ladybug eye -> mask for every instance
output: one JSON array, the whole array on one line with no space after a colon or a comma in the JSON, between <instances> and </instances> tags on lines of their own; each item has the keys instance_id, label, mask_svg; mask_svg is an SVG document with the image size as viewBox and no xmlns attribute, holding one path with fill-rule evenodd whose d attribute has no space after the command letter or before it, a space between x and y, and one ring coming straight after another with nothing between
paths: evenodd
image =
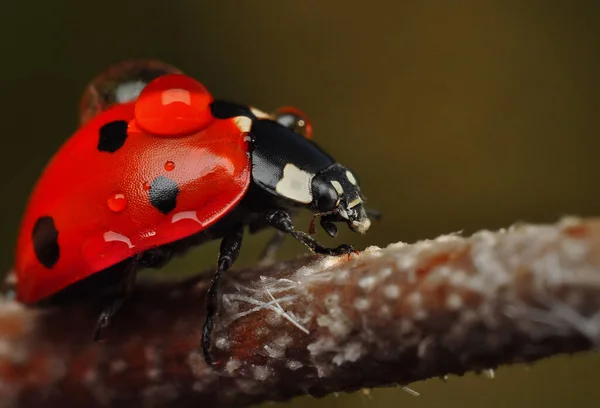
<instances>
[{"instance_id":1,"label":"ladybug eye","mask_svg":"<svg viewBox=\"0 0 600 408\"><path fill-rule=\"evenodd\" d=\"M315 197L315 201L316 209L320 212L328 212L334 210L340 203L340 197L337 191L332 184L319 177L315 177L312 183L312 187L313 197Z\"/></svg>"},{"instance_id":2,"label":"ladybug eye","mask_svg":"<svg viewBox=\"0 0 600 408\"><path fill-rule=\"evenodd\" d=\"M99 113L107 109L110 105L135 100L146 85L155 79L166 74L181 73L177 68L159 61L147 60L129 60L113 65L92 80L88 85L80 100L79 111L80 124L82 125Z\"/></svg>"},{"instance_id":3,"label":"ladybug eye","mask_svg":"<svg viewBox=\"0 0 600 408\"><path fill-rule=\"evenodd\" d=\"M274 118L279 124L298 133L303 135L307 139L312 139L312 125L306 114L296 108L290 107L284 107L275 111Z\"/></svg>"}]
</instances>

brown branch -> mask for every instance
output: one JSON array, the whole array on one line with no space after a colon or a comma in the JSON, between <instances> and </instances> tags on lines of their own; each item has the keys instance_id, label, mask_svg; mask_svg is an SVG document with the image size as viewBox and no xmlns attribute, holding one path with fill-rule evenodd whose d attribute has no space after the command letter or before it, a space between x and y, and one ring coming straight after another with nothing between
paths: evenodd
<instances>
[{"instance_id":1,"label":"brown branch","mask_svg":"<svg viewBox=\"0 0 600 408\"><path fill-rule=\"evenodd\" d=\"M321 396L332 392L407 383L427 378L484 369L517 362L529 362L552 355L594 349L600 341L600 220L568 220L553 226L516 226L502 232L480 232L467 239L452 235L411 245L394 244L384 249L369 249L355 258L303 258L273 266L227 273L221 288L222 304L215 333L219 373L207 368L197 348L204 315L205 280L199 283L141 285L113 322L105 344L91 344L90 337L98 309L88 306L41 312L27 310L7 299L0 304L0 407L87 406L180 406L235 406L290 398L304 393Z\"/></svg>"}]
</instances>

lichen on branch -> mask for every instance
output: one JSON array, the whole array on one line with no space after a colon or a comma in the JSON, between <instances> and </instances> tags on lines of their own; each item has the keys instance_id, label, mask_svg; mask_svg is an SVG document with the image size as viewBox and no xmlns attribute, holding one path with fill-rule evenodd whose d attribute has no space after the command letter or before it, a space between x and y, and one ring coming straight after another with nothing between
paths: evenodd
<instances>
[{"instance_id":1,"label":"lichen on branch","mask_svg":"<svg viewBox=\"0 0 600 408\"><path fill-rule=\"evenodd\" d=\"M336 392L409 383L424 379L481 370L518 362L532 362L551 355L595 349L600 342L600 220L566 219L555 225L519 225L497 232L483 231L466 238L452 234L412 244L395 243L383 249L372 247L352 257L303 257L286 262L229 272L222 278L221 305L213 335L214 355L218 362L216 369L207 367L198 348L204 313L204 298L210 273L192 281L139 285L106 332L106 341L95 345L90 338L100 305L93 304L45 310L28 309L6 298L0 302L0 407L141 406L237 406L285 399L304 394L320 396Z\"/></svg>"}]
</instances>

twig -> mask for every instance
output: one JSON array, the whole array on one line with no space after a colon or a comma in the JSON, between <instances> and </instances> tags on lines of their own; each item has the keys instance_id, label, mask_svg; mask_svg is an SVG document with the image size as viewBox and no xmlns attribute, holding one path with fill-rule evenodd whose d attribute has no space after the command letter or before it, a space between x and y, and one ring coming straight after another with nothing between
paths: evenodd
<instances>
[{"instance_id":1,"label":"twig","mask_svg":"<svg viewBox=\"0 0 600 408\"><path fill-rule=\"evenodd\" d=\"M504 363L531 362L551 355L595 349L600 341L600 220L567 219L556 225L542 226L519 225L499 232L482 231L467 239L452 235L410 245L398 243L384 249L370 248L351 259L305 257L276 265L227 273L221 284L222 304L214 334L215 354L220 363L218 373L206 367L198 347L203 318L206 281L175 284L140 285L110 326L105 344L93 344L90 339L98 308L84 305L58 310L32 311L6 299L0 303L0 407L149 406L235 406L285 399L304 394L320 396L335 392L408 383L434 377L490 369Z\"/></svg>"}]
</instances>

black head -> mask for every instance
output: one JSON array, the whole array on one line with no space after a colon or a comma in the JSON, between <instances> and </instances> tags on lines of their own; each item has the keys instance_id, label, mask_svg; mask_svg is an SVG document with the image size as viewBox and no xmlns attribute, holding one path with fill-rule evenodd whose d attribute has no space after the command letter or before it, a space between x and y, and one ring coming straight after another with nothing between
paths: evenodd
<instances>
[{"instance_id":1,"label":"black head","mask_svg":"<svg viewBox=\"0 0 600 408\"><path fill-rule=\"evenodd\" d=\"M328 224L334 222L346 222L351 230L361 233L365 233L369 229L371 222L363 205L363 198L356 178L351 171L337 163L314 175L311 182L312 198L311 206L314 211L323 215L322 224L324 227Z\"/></svg>"}]
</instances>

